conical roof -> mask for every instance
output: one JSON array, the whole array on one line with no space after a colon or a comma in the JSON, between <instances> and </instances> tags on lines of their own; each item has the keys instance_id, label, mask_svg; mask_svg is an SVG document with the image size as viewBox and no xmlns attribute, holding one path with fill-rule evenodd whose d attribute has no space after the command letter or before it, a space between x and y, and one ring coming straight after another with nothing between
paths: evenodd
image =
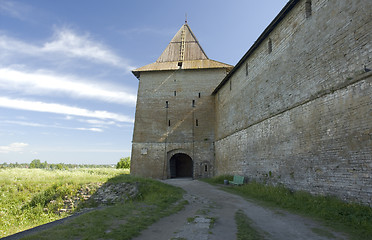
<instances>
[{"instance_id":1,"label":"conical roof","mask_svg":"<svg viewBox=\"0 0 372 240\"><path fill-rule=\"evenodd\" d=\"M156 62L139 68L132 71L135 76L139 78L140 72L149 71L161 71L183 69L209 69L224 68L228 70L232 70L233 66L209 59L200 45L198 41L187 23L185 23L174 36L171 41Z\"/></svg>"},{"instance_id":2,"label":"conical roof","mask_svg":"<svg viewBox=\"0 0 372 240\"><path fill-rule=\"evenodd\" d=\"M203 60L208 58L194 35L186 22L179 30L173 38L167 47L159 58L156 62L163 62L182 61Z\"/></svg>"}]
</instances>

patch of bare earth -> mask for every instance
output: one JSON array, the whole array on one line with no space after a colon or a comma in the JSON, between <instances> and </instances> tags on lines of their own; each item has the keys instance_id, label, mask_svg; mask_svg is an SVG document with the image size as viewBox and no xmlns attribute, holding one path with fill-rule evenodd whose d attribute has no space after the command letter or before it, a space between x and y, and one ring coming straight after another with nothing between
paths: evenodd
<instances>
[{"instance_id":1,"label":"patch of bare earth","mask_svg":"<svg viewBox=\"0 0 372 240\"><path fill-rule=\"evenodd\" d=\"M182 188L188 192L184 197L189 203L183 210L173 215L164 218L157 222L141 233L141 235L134 240L173 239L202 240L206 240L236 239L237 228L234 217L236 212L240 209L252 220L252 226L263 235L265 239L286 240L296 239L313 240L344 239L348 239L343 234L333 231L310 219L281 210L270 209L262 207L239 196L228 193L206 183L195 180L187 179L170 179L163 182Z\"/></svg>"}]
</instances>

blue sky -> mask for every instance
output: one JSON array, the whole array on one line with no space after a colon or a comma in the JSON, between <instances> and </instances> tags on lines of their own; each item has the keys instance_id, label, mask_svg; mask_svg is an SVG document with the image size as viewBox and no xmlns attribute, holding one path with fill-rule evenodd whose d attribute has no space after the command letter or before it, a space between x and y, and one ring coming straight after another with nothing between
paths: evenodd
<instances>
[{"instance_id":1,"label":"blue sky","mask_svg":"<svg viewBox=\"0 0 372 240\"><path fill-rule=\"evenodd\" d=\"M281 0L254 1L242 0L223 1L219 0L160 1L92 0L38 0L26 1L0 0L0 163L13 162L26 163L36 159L50 163L114 164L122 157L130 156L138 80L132 75L131 70L153 62L157 59L184 22L186 12L189 25L209 58L230 64L235 65L288 1Z\"/></svg>"}]
</instances>

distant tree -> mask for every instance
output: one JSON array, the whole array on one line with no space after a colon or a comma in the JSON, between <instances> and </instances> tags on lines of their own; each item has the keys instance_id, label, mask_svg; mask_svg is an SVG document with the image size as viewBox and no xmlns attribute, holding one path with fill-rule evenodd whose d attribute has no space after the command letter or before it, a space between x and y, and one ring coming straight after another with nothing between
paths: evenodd
<instances>
[{"instance_id":1,"label":"distant tree","mask_svg":"<svg viewBox=\"0 0 372 240\"><path fill-rule=\"evenodd\" d=\"M60 163L56 165L56 169L61 170L65 169L64 168L62 164Z\"/></svg>"},{"instance_id":2,"label":"distant tree","mask_svg":"<svg viewBox=\"0 0 372 240\"><path fill-rule=\"evenodd\" d=\"M116 167L117 169L124 168L130 168L130 157L125 157L127 158L121 158L119 162L117 163Z\"/></svg>"},{"instance_id":3,"label":"distant tree","mask_svg":"<svg viewBox=\"0 0 372 240\"><path fill-rule=\"evenodd\" d=\"M29 166L31 168L37 168L44 169L49 168L48 163L45 161L43 164L39 159L36 159L32 160L32 161Z\"/></svg>"},{"instance_id":4,"label":"distant tree","mask_svg":"<svg viewBox=\"0 0 372 240\"><path fill-rule=\"evenodd\" d=\"M41 168L41 163L39 159L34 159L30 164L30 168Z\"/></svg>"}]
</instances>

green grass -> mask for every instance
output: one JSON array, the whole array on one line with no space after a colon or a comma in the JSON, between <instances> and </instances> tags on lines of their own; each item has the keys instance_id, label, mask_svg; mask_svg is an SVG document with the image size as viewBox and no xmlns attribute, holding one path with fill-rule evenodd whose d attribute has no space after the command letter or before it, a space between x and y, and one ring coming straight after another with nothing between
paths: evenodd
<instances>
[{"instance_id":1,"label":"green grass","mask_svg":"<svg viewBox=\"0 0 372 240\"><path fill-rule=\"evenodd\" d=\"M224 180L233 181L233 176L229 175L219 175L221 176L217 176L212 178L206 178L202 179L202 181L215 185L220 184L224 184Z\"/></svg>"},{"instance_id":2,"label":"green grass","mask_svg":"<svg viewBox=\"0 0 372 240\"><path fill-rule=\"evenodd\" d=\"M223 189L232 193L238 194L244 197L257 200L261 203L271 206L278 207L318 219L322 220L327 225L335 229L349 234L352 239L372 239L372 208L362 205L354 203L346 203L334 197L326 196L315 196L303 191L292 191L282 186L269 186L251 181L250 183L235 187L227 187ZM223 179L228 179L232 176L220 176L215 178L207 179L205 181L212 184L223 184Z\"/></svg>"},{"instance_id":3,"label":"green grass","mask_svg":"<svg viewBox=\"0 0 372 240\"><path fill-rule=\"evenodd\" d=\"M107 182L117 183L122 182L137 183L140 191L138 198L130 202L120 203L90 212L79 216L62 224L52 228L22 239L115 239L130 239L138 235L141 231L161 218L169 215L182 209L187 202L181 200L184 193L182 189L159 182L154 180L132 177L128 175L120 175L110 179Z\"/></svg>"},{"instance_id":4,"label":"green grass","mask_svg":"<svg viewBox=\"0 0 372 240\"><path fill-rule=\"evenodd\" d=\"M73 195L82 186L94 183L102 183L119 174L128 173L128 170L121 170L105 168L99 169L81 169L65 171L57 170L52 171L40 169L24 169L11 168L7 169L0 169L0 238L49 222L68 216L68 213L59 214L55 214L55 210L61 207L62 197L66 195ZM48 204L52 200L56 201L52 204Z\"/></svg>"},{"instance_id":5,"label":"green grass","mask_svg":"<svg viewBox=\"0 0 372 240\"><path fill-rule=\"evenodd\" d=\"M336 239L336 238L333 233L330 232L324 229L316 228L312 228L311 230L315 233L319 235L319 236L323 236L328 238L329 239Z\"/></svg>"},{"instance_id":6,"label":"green grass","mask_svg":"<svg viewBox=\"0 0 372 240\"><path fill-rule=\"evenodd\" d=\"M265 239L256 229L251 226L252 222L244 213L242 210L238 210L235 214L235 219L237 226L237 240L261 240Z\"/></svg>"}]
</instances>

